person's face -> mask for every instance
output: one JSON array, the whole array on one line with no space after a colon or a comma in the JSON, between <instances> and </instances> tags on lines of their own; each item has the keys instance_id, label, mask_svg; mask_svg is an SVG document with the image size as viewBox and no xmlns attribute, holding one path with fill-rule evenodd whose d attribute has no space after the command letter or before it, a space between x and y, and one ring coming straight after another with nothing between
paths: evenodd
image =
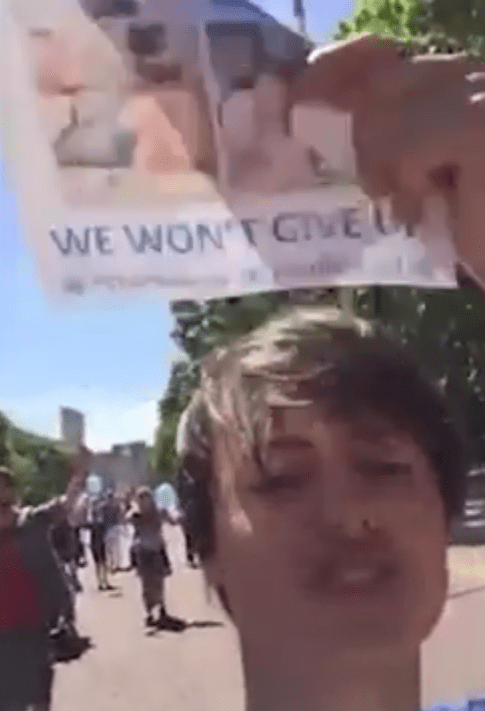
<instances>
[{"instance_id":1,"label":"person's face","mask_svg":"<svg viewBox=\"0 0 485 711\"><path fill-rule=\"evenodd\" d=\"M13 526L15 521L16 492L14 488L7 485L0 477L0 531L5 530Z\"/></svg>"},{"instance_id":2,"label":"person's face","mask_svg":"<svg viewBox=\"0 0 485 711\"><path fill-rule=\"evenodd\" d=\"M138 504L139 508L142 513L150 511L153 507L153 501L148 493L142 493L137 496Z\"/></svg>"},{"instance_id":3,"label":"person's face","mask_svg":"<svg viewBox=\"0 0 485 711\"><path fill-rule=\"evenodd\" d=\"M447 527L436 478L423 451L409 436L372 414L355 422L324 419L314 408L274 410L262 454L266 474L262 474L240 447L223 438L217 438L215 462L218 481L215 554L207 567L214 583L224 587L235 624L244 643L258 645L263 638L277 650L288 646L345 659L373 658L398 659L415 653L438 619L445 600L447 584L446 559Z\"/></svg>"}]
</instances>

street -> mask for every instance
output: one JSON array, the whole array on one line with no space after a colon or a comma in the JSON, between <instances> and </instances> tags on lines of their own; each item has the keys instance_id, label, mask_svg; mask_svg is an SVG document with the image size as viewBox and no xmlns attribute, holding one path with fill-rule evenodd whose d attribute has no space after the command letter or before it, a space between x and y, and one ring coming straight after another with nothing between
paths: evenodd
<instances>
[{"instance_id":1,"label":"street","mask_svg":"<svg viewBox=\"0 0 485 711\"><path fill-rule=\"evenodd\" d=\"M183 634L144 630L138 580L134 573L120 573L113 578L118 590L103 594L96 590L92 567L83 571L84 592L79 596L79 626L81 633L90 636L94 646L79 660L57 666L53 711L211 711L243 711L243 691L236 636L214 596L209 600L201 572L184 566L182 535L178 528L168 530L169 550L175 573L168 580L168 611L188 620L191 625ZM466 695L485 695L485 548L452 548L449 557L451 583L449 601L439 626L423 649L423 708L444 701L456 703Z\"/></svg>"},{"instance_id":2,"label":"street","mask_svg":"<svg viewBox=\"0 0 485 711\"><path fill-rule=\"evenodd\" d=\"M183 563L183 544L180 528L168 530L169 552L175 573L168 579L167 610L195 624L181 634L145 630L138 579L133 572L116 574L112 580L119 589L111 593L97 591L92 566L83 571L84 592L79 596L78 615L80 632L91 637L94 646L80 660L58 665L54 696L54 711L136 711L228 711L240 711L242 707L242 683L239 670L236 637L215 599L209 603L200 571L187 568Z\"/></svg>"}]
</instances>

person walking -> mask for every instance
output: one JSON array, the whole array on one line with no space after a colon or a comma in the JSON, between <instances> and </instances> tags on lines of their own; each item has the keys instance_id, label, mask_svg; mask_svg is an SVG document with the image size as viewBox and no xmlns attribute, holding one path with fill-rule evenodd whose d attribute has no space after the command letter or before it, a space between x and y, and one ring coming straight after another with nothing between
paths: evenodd
<instances>
[{"instance_id":1,"label":"person walking","mask_svg":"<svg viewBox=\"0 0 485 711\"><path fill-rule=\"evenodd\" d=\"M114 495L114 491L110 490L107 495L106 501L103 506L103 515L105 527L105 536L106 556L107 566L110 573L115 573L119 571L121 567L120 552L120 527L122 515L120 506Z\"/></svg>"},{"instance_id":2,"label":"person walking","mask_svg":"<svg viewBox=\"0 0 485 711\"><path fill-rule=\"evenodd\" d=\"M72 474L65 496L37 508L20 509L16 506L17 496L15 476L7 467L0 467L0 706L3 711L24 711L30 707L45 711L49 708L53 677L50 632L73 603L70 591L51 543L49 531L54 517L61 507L67 512L71 510L84 485L87 474L89 453L83 448L72 464Z\"/></svg>"},{"instance_id":3,"label":"person walking","mask_svg":"<svg viewBox=\"0 0 485 711\"><path fill-rule=\"evenodd\" d=\"M90 509L89 518L90 520L88 526L90 530L90 548L95 567L98 590L103 591L112 590L113 586L109 582L106 549L106 526L103 502L100 500L92 503Z\"/></svg>"},{"instance_id":4,"label":"person walking","mask_svg":"<svg viewBox=\"0 0 485 711\"><path fill-rule=\"evenodd\" d=\"M77 572L77 567L78 543L75 529L70 520L64 507L59 507L53 517L54 521L50 531L50 535L52 544L65 573L74 594L82 591L82 586L79 580Z\"/></svg>"},{"instance_id":5,"label":"person walking","mask_svg":"<svg viewBox=\"0 0 485 711\"><path fill-rule=\"evenodd\" d=\"M165 520L175 526L180 522L167 511L161 512L157 509L152 492L146 487L141 487L137 492L135 502L136 507L129 516L134 528L134 555L137 572L141 581L143 602L146 613L146 626L178 632L183 631L186 625L184 621L167 614L165 606L164 587L164 580L171 572L171 567L162 533L162 525ZM155 616L158 609L158 617Z\"/></svg>"}]
</instances>

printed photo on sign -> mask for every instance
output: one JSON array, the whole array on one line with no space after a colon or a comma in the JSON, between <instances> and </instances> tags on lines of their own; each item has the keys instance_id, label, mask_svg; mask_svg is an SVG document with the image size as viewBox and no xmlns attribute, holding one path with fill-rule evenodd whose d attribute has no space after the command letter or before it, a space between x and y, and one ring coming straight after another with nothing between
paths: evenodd
<instances>
[{"instance_id":1,"label":"printed photo on sign","mask_svg":"<svg viewBox=\"0 0 485 711\"><path fill-rule=\"evenodd\" d=\"M69 22L55 29L40 27L29 28L29 48L32 60L42 126L55 157L62 199L72 208L116 208L129 206L141 210L162 204L179 205L191 200L218 201L210 140L210 128L203 123L205 118L203 86L197 71L197 33L195 27L147 23L137 17L129 18L131 10L126 3L115 14L105 16L100 8L87 4Z\"/></svg>"},{"instance_id":2,"label":"printed photo on sign","mask_svg":"<svg viewBox=\"0 0 485 711\"><path fill-rule=\"evenodd\" d=\"M254 9L250 22L245 14L236 20L194 17L192 22L184 22L177 12L158 3L107 3L84 0L61 26L26 25L26 35L42 128L55 157L60 191L67 205L76 208L115 208L121 205L142 209L152 205L219 201L221 196L237 206L239 194L270 195L315 190L322 186L348 182L351 159L349 126L345 116L333 114L330 109L289 105L289 83L303 66L309 50L303 38Z\"/></svg>"}]
</instances>

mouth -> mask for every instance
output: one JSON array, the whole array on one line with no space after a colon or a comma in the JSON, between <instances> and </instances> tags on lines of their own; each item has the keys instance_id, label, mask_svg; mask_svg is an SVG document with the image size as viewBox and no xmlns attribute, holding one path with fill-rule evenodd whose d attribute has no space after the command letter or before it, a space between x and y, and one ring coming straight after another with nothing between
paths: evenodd
<instances>
[{"instance_id":1,"label":"mouth","mask_svg":"<svg viewBox=\"0 0 485 711\"><path fill-rule=\"evenodd\" d=\"M339 599L343 601L364 602L375 599L380 600L396 590L398 579L398 573L397 566L388 561L334 561L321 567L312 575L309 587L312 591L324 596Z\"/></svg>"}]
</instances>

